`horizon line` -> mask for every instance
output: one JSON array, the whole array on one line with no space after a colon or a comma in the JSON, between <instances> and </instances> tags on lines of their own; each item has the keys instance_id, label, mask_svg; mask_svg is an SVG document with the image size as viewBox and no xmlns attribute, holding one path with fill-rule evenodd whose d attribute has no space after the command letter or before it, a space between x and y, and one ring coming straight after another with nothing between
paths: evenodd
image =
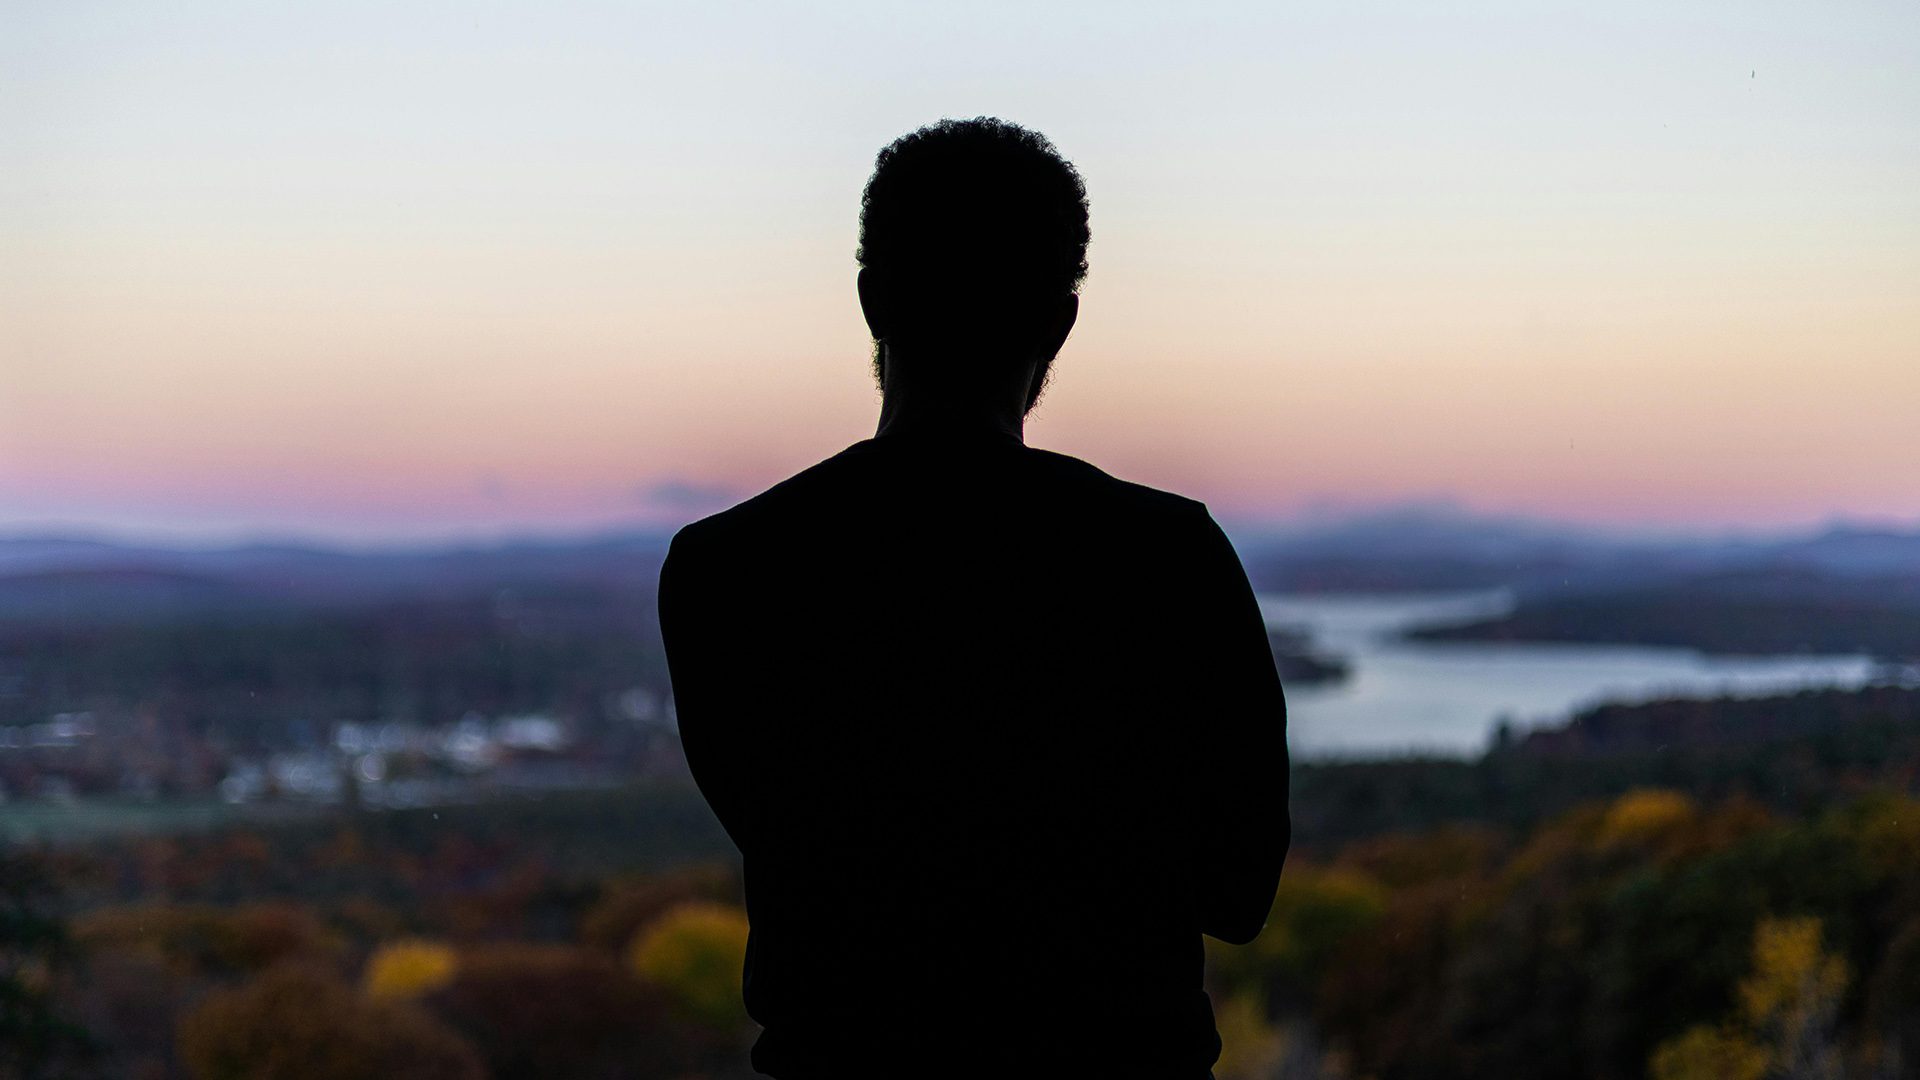
<instances>
[{"instance_id":1,"label":"horizon line","mask_svg":"<svg viewBox=\"0 0 1920 1080\"><path fill-rule=\"evenodd\" d=\"M288 548L365 554L560 545L568 546L646 538L665 539L703 513L672 519L658 517L545 525L533 522L469 525L374 526L352 524L313 527L244 524L132 523L76 519L0 520L0 545L71 543L178 551L224 551L269 548ZM1427 498L1368 503L1334 504L1318 499L1284 510L1255 513L1215 510L1223 529L1236 539L1261 540L1404 520L1408 524L1453 524L1486 529L1504 528L1626 541L1713 541L1778 539L1852 531L1920 536L1920 514L1904 519L1887 515L1835 512L1788 523L1699 522L1680 524L1597 522L1547 514L1482 509L1453 498Z\"/></svg>"}]
</instances>

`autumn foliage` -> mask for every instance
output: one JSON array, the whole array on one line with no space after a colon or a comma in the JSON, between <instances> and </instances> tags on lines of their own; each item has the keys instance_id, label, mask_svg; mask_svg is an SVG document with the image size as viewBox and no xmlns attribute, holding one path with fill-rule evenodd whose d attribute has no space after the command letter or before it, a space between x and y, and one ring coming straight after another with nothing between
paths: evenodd
<instances>
[{"instance_id":1,"label":"autumn foliage","mask_svg":"<svg viewBox=\"0 0 1920 1080\"><path fill-rule=\"evenodd\" d=\"M685 1013L714 1031L740 1030L748 1021L742 1002L742 975L749 928L744 912L730 906L711 903L689 903L668 911L637 937L632 948L632 964L639 973L666 990Z\"/></svg>"},{"instance_id":2,"label":"autumn foliage","mask_svg":"<svg viewBox=\"0 0 1920 1080\"><path fill-rule=\"evenodd\" d=\"M457 971L457 954L453 948L437 942L412 939L388 943L376 950L367 962L364 982L366 994L376 998L415 999L452 981Z\"/></svg>"},{"instance_id":3,"label":"autumn foliage","mask_svg":"<svg viewBox=\"0 0 1920 1080\"><path fill-rule=\"evenodd\" d=\"M196 1080L380 1080L391 1076L416 1080L481 1080L486 1075L475 1051L448 1027L408 1004L370 1000L328 974L296 966L277 968L235 988L216 991L181 1021L179 1053Z\"/></svg>"},{"instance_id":4,"label":"autumn foliage","mask_svg":"<svg viewBox=\"0 0 1920 1080\"><path fill-rule=\"evenodd\" d=\"M1872 788L1811 814L1781 809L1739 793L1723 796L1638 782L1522 826L1482 820L1303 842L1283 875L1265 933L1244 948L1209 944L1207 979L1224 1042L1221 1080L1469 1080L1497 1076L1576 1080L1778 1079L1877 1080L1920 1074L1920 800ZM429 821L376 817L251 843L181 838L129 849L136 859L74 855L61 862L70 907L63 926L76 954L61 972L40 958L0 977L49 1006L40 1029L71 1021L98 1037L103 1075L176 1080L432 1077L746 1080L753 1030L740 1005L746 926L733 871L699 860L666 867L561 863L491 810L475 808L484 826L436 837ZM219 860L229 854L263 877L250 894Z\"/></svg>"}]
</instances>

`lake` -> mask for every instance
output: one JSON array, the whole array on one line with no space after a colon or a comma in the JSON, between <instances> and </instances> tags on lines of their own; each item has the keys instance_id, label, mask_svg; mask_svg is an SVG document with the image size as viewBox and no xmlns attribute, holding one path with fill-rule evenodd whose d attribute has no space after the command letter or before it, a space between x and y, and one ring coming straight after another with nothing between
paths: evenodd
<instances>
[{"instance_id":1,"label":"lake","mask_svg":"<svg viewBox=\"0 0 1920 1080\"><path fill-rule=\"evenodd\" d=\"M1288 685L1289 745L1298 756L1379 756L1413 750L1467 756L1485 749L1495 724L1504 717L1520 728L1561 722L1585 707L1607 701L1631 702L1674 696L1756 695L1811 686L1860 686L1872 678L1874 663L1866 656L1712 657L1685 649L1612 645L1412 642L1395 639L1398 632L1414 625L1502 614L1512 603L1506 592L1425 595L1266 595L1259 598L1269 626L1294 626L1309 629L1319 650L1344 656L1354 667L1344 683Z\"/></svg>"}]
</instances>

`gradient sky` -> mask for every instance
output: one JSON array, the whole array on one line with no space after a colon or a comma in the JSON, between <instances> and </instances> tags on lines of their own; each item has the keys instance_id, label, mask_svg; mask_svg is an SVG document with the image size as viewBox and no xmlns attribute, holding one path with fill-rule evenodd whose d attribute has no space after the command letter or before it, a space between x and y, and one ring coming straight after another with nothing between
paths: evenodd
<instances>
[{"instance_id":1,"label":"gradient sky","mask_svg":"<svg viewBox=\"0 0 1920 1080\"><path fill-rule=\"evenodd\" d=\"M1360 506L1446 494L1476 508L1630 526L1789 526L1834 516L1920 519L1920 4L1622 1L1605 4L638 4L88 3L16 0L0 9L0 530L58 526L229 536L260 531L369 538L585 528L682 517L763 486L870 434L877 403L852 284L858 194L879 145L939 115L999 114L1046 132L1087 176L1095 235L1081 318L1028 440L1206 500L1223 516L1282 515L1314 500Z\"/></svg>"}]
</instances>

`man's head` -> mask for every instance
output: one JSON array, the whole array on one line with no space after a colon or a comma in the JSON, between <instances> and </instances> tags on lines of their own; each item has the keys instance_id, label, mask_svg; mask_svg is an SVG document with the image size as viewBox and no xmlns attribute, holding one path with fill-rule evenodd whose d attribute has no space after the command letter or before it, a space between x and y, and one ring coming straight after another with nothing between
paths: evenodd
<instances>
[{"instance_id":1,"label":"man's head","mask_svg":"<svg viewBox=\"0 0 1920 1080\"><path fill-rule=\"evenodd\" d=\"M861 300L876 344L875 371L883 386L903 377L960 396L1003 381L1033 364L1026 408L1036 402L1050 364L1072 326L1077 309L1076 291L1087 270L1088 214L1085 187L1076 171L1041 134L998 119L943 120L901 137L881 151L863 196L858 254Z\"/></svg>"}]
</instances>

